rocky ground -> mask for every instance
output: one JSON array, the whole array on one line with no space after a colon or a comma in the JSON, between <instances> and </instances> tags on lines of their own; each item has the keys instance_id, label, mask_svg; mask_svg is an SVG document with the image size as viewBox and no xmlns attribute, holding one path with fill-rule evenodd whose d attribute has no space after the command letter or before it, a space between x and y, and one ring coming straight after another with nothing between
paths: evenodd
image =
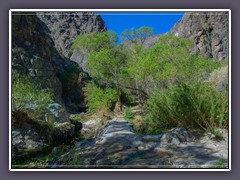
<instances>
[{"instance_id":1,"label":"rocky ground","mask_svg":"<svg viewBox=\"0 0 240 180\"><path fill-rule=\"evenodd\" d=\"M120 118L115 118L108 122L108 123L100 134L98 138L91 141L86 141L86 140L76 143L76 147L81 153L84 163L89 167L130 168L201 168L212 167L220 161L228 162L228 140L227 133L224 133L223 140L217 141L210 139L207 135L199 137L183 128L179 128L173 129L168 132L157 135L139 135L134 133L132 126L128 121ZM224 163L224 167L228 166Z\"/></svg>"},{"instance_id":2,"label":"rocky ground","mask_svg":"<svg viewBox=\"0 0 240 180\"><path fill-rule=\"evenodd\" d=\"M206 134L197 134L193 132L190 132L183 128L176 128L164 133L157 135L140 135L134 133L132 125L121 117L115 117L99 129L94 138L90 138L79 141L68 151L61 155L54 161L37 165L32 163L30 167L33 168L133 168L131 169L140 168L148 169L146 168L228 168L228 133L223 131L223 138L218 141ZM90 123L85 124L90 124L91 130L93 127L92 119ZM85 130L87 130L87 126L85 125Z\"/></svg>"}]
</instances>

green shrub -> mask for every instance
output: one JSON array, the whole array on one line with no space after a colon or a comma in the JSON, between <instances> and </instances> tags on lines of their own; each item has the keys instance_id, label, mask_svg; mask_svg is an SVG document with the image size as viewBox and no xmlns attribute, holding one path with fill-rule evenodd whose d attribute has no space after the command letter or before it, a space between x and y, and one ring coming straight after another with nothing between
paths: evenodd
<instances>
[{"instance_id":1,"label":"green shrub","mask_svg":"<svg viewBox=\"0 0 240 180\"><path fill-rule=\"evenodd\" d=\"M81 119L81 115L79 114L73 114L70 116L70 120L76 121L80 121Z\"/></svg>"},{"instance_id":2,"label":"green shrub","mask_svg":"<svg viewBox=\"0 0 240 180\"><path fill-rule=\"evenodd\" d=\"M118 94L116 90L111 88L107 88L103 89L99 87L98 87L93 83L88 83L85 88L85 94L86 98L85 99L87 103L88 107L88 111L92 113L102 112L102 113L111 111L115 103L117 102L118 98Z\"/></svg>"},{"instance_id":3,"label":"green shrub","mask_svg":"<svg viewBox=\"0 0 240 180\"><path fill-rule=\"evenodd\" d=\"M120 94L120 99L121 103L127 106L131 106L132 104L133 102L134 104L135 97L131 92L127 90L125 91L121 90L119 94Z\"/></svg>"},{"instance_id":4,"label":"green shrub","mask_svg":"<svg viewBox=\"0 0 240 180\"><path fill-rule=\"evenodd\" d=\"M129 107L127 107L124 112L124 118L128 120L130 120L134 119L133 115L132 114L131 108Z\"/></svg>"},{"instance_id":5,"label":"green shrub","mask_svg":"<svg viewBox=\"0 0 240 180\"><path fill-rule=\"evenodd\" d=\"M223 138L223 132L219 129L214 128L216 129L210 129L210 131L214 136L216 141L217 140L218 142L218 140L222 140Z\"/></svg>"},{"instance_id":6,"label":"green shrub","mask_svg":"<svg viewBox=\"0 0 240 180\"><path fill-rule=\"evenodd\" d=\"M81 34L77 36L74 42L71 46L72 51L76 51L80 49L87 51L87 53L93 52L93 51L97 52L98 51L102 48L106 48L107 49L111 48L115 45L117 44L117 34L114 32L110 30L111 31L107 31L99 33L94 32L90 33Z\"/></svg>"},{"instance_id":7,"label":"green shrub","mask_svg":"<svg viewBox=\"0 0 240 180\"><path fill-rule=\"evenodd\" d=\"M52 95L49 91L42 89L38 86L28 77L23 75L19 75L15 72L13 72L12 83L12 110L15 111L25 111L30 109L36 111L34 112L40 113L45 112L47 107L52 101Z\"/></svg>"},{"instance_id":8,"label":"green shrub","mask_svg":"<svg viewBox=\"0 0 240 180\"><path fill-rule=\"evenodd\" d=\"M53 121L51 120L47 122L45 120L46 116L45 118L46 113L48 113L48 105L52 103L52 98L53 98L52 94L48 91L43 89L35 84L29 77L22 75L20 75L14 71L13 70L12 77L12 122L15 126L19 127L23 125L25 121L26 122L29 123L35 129L37 129L40 134L44 136L46 135L50 136L54 132Z\"/></svg>"},{"instance_id":9,"label":"green shrub","mask_svg":"<svg viewBox=\"0 0 240 180\"><path fill-rule=\"evenodd\" d=\"M220 169L227 168L227 164L225 160L223 158L219 159L216 163L213 163L215 164L211 167L210 168Z\"/></svg>"},{"instance_id":10,"label":"green shrub","mask_svg":"<svg viewBox=\"0 0 240 180\"><path fill-rule=\"evenodd\" d=\"M162 129L175 127L176 126L182 126L187 128L191 127L192 128L213 129L218 127L221 128L226 126L228 122L228 102L227 91L221 91L217 92L211 84L203 84L197 81L195 82L182 83L178 85L172 86L172 88L165 90L158 90L151 94L145 106L146 113L145 120L147 124L148 130L153 133L161 132Z\"/></svg>"},{"instance_id":11,"label":"green shrub","mask_svg":"<svg viewBox=\"0 0 240 180\"><path fill-rule=\"evenodd\" d=\"M143 50L140 46L134 45L129 49L127 65L126 69L130 78L124 78L127 79L124 83L129 82L129 87L137 89L141 91L135 91L138 96L140 103L142 100L139 98L143 98L145 101L144 94L149 94L151 91L162 88L170 88L174 84L188 81L198 79L205 80L208 74L217 69L226 63L226 61L219 61L212 59L208 59L198 56L190 55L189 50L194 44L192 40L173 36L171 35L164 35L159 38L159 43L158 43L151 47Z\"/></svg>"}]
</instances>

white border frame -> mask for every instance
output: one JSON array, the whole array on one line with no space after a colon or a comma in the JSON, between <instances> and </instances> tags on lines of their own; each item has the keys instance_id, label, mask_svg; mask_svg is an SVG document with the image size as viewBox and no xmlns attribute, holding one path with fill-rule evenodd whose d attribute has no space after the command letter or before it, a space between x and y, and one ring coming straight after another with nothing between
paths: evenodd
<instances>
[{"instance_id":1,"label":"white border frame","mask_svg":"<svg viewBox=\"0 0 240 180\"><path fill-rule=\"evenodd\" d=\"M10 9L9 12L9 98L10 96L9 103L9 171L231 171L231 10L229 9ZM229 168L227 169L12 169L11 166L11 138L12 140L11 131L11 76L11 63L12 59L11 54L12 40L12 36L11 32L12 28L12 12L40 12L38 11L43 12L45 11L50 12L71 12L75 11L90 12L100 11L111 12L161 12L178 12L182 11L187 12L206 12L210 11L214 12L218 11L225 12L229 12L229 61L228 59L229 71L229 135L228 133L229 139L229 145L228 149L229 149L228 153Z\"/></svg>"}]
</instances>

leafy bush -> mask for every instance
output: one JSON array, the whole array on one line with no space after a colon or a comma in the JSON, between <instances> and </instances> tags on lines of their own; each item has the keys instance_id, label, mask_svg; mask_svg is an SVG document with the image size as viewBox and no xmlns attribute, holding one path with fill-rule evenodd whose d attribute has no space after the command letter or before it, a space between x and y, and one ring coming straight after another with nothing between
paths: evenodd
<instances>
[{"instance_id":1,"label":"leafy bush","mask_svg":"<svg viewBox=\"0 0 240 180\"><path fill-rule=\"evenodd\" d=\"M215 140L222 140L223 138L223 132L219 129L215 129L217 128L213 129L210 129L210 131L214 136Z\"/></svg>"},{"instance_id":2,"label":"leafy bush","mask_svg":"<svg viewBox=\"0 0 240 180\"><path fill-rule=\"evenodd\" d=\"M227 164L229 163L225 162L227 161L222 158L221 158L215 163L214 164L211 168L210 166L210 168L220 169L227 168Z\"/></svg>"},{"instance_id":3,"label":"leafy bush","mask_svg":"<svg viewBox=\"0 0 240 180\"><path fill-rule=\"evenodd\" d=\"M70 116L70 120L76 121L80 121L81 119L81 115L79 114L71 114Z\"/></svg>"},{"instance_id":4,"label":"leafy bush","mask_svg":"<svg viewBox=\"0 0 240 180\"><path fill-rule=\"evenodd\" d=\"M173 47L182 47L186 48L186 50L190 49L194 47L194 42L188 38L184 38L175 36L171 34L165 34L167 35L160 36L157 43L162 44Z\"/></svg>"},{"instance_id":5,"label":"leafy bush","mask_svg":"<svg viewBox=\"0 0 240 180\"><path fill-rule=\"evenodd\" d=\"M74 42L71 47L72 51L76 51L80 49L85 50L89 53L92 52L96 52L103 48L104 48L108 49L114 47L112 46L116 45L118 40L117 35L114 31L107 31L99 33L94 32L90 33L82 34L76 37L75 41Z\"/></svg>"},{"instance_id":6,"label":"leafy bush","mask_svg":"<svg viewBox=\"0 0 240 180\"><path fill-rule=\"evenodd\" d=\"M128 91L121 91L121 95L120 99L121 97L121 102L126 105L132 105L130 104L134 102L134 97L135 99L134 95L130 94L132 93Z\"/></svg>"},{"instance_id":7,"label":"leafy bush","mask_svg":"<svg viewBox=\"0 0 240 180\"><path fill-rule=\"evenodd\" d=\"M48 111L48 105L52 103L52 98L53 98L52 94L48 91L43 89L35 84L29 77L22 75L20 75L14 71L12 73L12 123L17 127L21 127L24 122L30 123L33 128L38 130L40 134L44 136L46 135L51 136L51 135L54 131L52 121L45 122L45 116Z\"/></svg>"},{"instance_id":8,"label":"leafy bush","mask_svg":"<svg viewBox=\"0 0 240 180\"><path fill-rule=\"evenodd\" d=\"M35 84L34 83L29 77L25 76L21 76L15 72L13 72L12 81L12 110L15 111L20 111L18 110L25 111L31 109L38 113L41 113L47 110L47 106L52 102L52 95L49 91L42 89Z\"/></svg>"},{"instance_id":9,"label":"leafy bush","mask_svg":"<svg viewBox=\"0 0 240 180\"><path fill-rule=\"evenodd\" d=\"M228 121L228 102L227 91L215 91L211 84L203 84L198 81L193 82L183 83L178 85L172 86L172 88L165 90L158 90L151 94L145 106L146 113L145 120L147 124L148 130L153 133L157 133L162 131L162 129L175 127L176 126L182 126L187 128L191 127L192 128L213 129L219 127L221 128L226 126Z\"/></svg>"},{"instance_id":10,"label":"leafy bush","mask_svg":"<svg viewBox=\"0 0 240 180\"><path fill-rule=\"evenodd\" d=\"M222 66L226 62L224 61L220 62L212 59L208 59L198 56L194 56L190 55L189 50L193 45L193 41L189 39L182 38L169 35L164 35L159 38L159 42L153 46L147 49L140 48L142 47L138 45L132 46L128 53L128 59L126 68L129 76L124 83L129 82L129 86L134 89L137 89L137 96L142 105L147 98L143 98L145 94L149 95L148 94L157 89L164 88L171 88L172 85L192 80L200 79L205 80L208 74L214 70Z\"/></svg>"},{"instance_id":11,"label":"leafy bush","mask_svg":"<svg viewBox=\"0 0 240 180\"><path fill-rule=\"evenodd\" d=\"M131 108L129 107L127 107L124 112L124 118L128 120L130 120L134 119L133 115L132 114Z\"/></svg>"},{"instance_id":12,"label":"leafy bush","mask_svg":"<svg viewBox=\"0 0 240 180\"><path fill-rule=\"evenodd\" d=\"M120 34L120 38L123 43L125 42L126 44L126 42L139 43L142 45L148 37L150 37L153 33L153 28L145 26L143 26L137 29L132 28L130 29L126 29Z\"/></svg>"},{"instance_id":13,"label":"leafy bush","mask_svg":"<svg viewBox=\"0 0 240 180\"><path fill-rule=\"evenodd\" d=\"M101 89L103 88L98 87L93 83L88 83L85 88L85 94L86 98L85 99L87 103L88 107L88 111L92 113L102 112L102 113L111 111L113 107L113 105L117 102L118 98L118 94L116 90L111 88Z\"/></svg>"}]
</instances>

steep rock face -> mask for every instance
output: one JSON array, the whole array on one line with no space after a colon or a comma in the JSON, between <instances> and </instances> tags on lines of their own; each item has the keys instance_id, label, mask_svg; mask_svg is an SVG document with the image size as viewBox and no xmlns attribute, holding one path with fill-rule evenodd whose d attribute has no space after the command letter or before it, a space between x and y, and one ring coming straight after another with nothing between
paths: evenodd
<instances>
[{"instance_id":1,"label":"steep rock face","mask_svg":"<svg viewBox=\"0 0 240 180\"><path fill-rule=\"evenodd\" d=\"M51 60L53 56L57 56L57 54L53 47L54 45L49 36L45 33L44 24L34 15L19 14L12 16L12 69L17 70L20 74L31 75L32 79L44 88L47 88L51 90L55 93L56 97L60 97L62 93L62 86L59 80L56 75L57 72L52 63Z\"/></svg>"},{"instance_id":2,"label":"steep rock face","mask_svg":"<svg viewBox=\"0 0 240 180\"><path fill-rule=\"evenodd\" d=\"M65 72L70 66L75 63L67 59L60 56L58 52L54 47L54 43L48 33L50 32L45 24L33 13L27 13L26 12L22 13L12 14L12 70L17 71L21 75L28 75L34 82L37 85L44 89L47 89L51 91L53 95L53 102L46 107L46 111L42 112L35 116L34 109L26 109L26 117L19 116L15 116L16 118L12 115L12 125L13 131L18 127L18 123L24 124L26 119L33 119L28 122L29 130L34 130L45 129L44 126L47 122L54 121L60 123L69 121L68 115L66 109L65 103L62 98L64 91L62 82L60 80L61 74ZM24 128L19 129L24 135L25 131ZM28 149L32 146L24 146L23 149ZM19 142L23 143L24 139L20 138ZM21 112L15 112L15 114L24 113L20 111ZM40 125L35 128L36 123ZM28 94L24 94L24 96L28 96ZM12 142L15 142L14 138Z\"/></svg>"},{"instance_id":3,"label":"steep rock face","mask_svg":"<svg viewBox=\"0 0 240 180\"><path fill-rule=\"evenodd\" d=\"M55 12L47 13L49 12L28 13L19 13L13 16L12 31L13 48L12 49L12 68L16 70L21 74L28 74L39 84L44 88L50 89L54 94L58 103L67 105L69 110L78 111L84 106L83 101L83 94L81 88L84 82L84 80L87 76L82 72L81 68L72 76L66 79L66 75L71 75L71 70L73 66L77 66L79 65L85 67L84 65L87 58L82 54L74 58L75 62L70 60L71 52L70 47L77 35L85 33L102 31L106 29L103 21L98 15L94 15L90 12ZM78 63L83 61L81 57L85 58L83 63ZM73 87L78 87L78 90L74 89Z\"/></svg>"},{"instance_id":4,"label":"steep rock face","mask_svg":"<svg viewBox=\"0 0 240 180\"><path fill-rule=\"evenodd\" d=\"M99 15L95 15L91 12L51 12L51 15L47 12L41 12L37 13L38 17L47 25L50 30L51 35L55 43L56 48L60 54L68 58L72 56L70 49L71 44L73 43L76 37L80 34L88 33L93 32L98 32L105 31L106 29L104 22ZM71 58L73 61L74 59Z\"/></svg>"},{"instance_id":5,"label":"steep rock face","mask_svg":"<svg viewBox=\"0 0 240 180\"><path fill-rule=\"evenodd\" d=\"M68 118L62 97L62 84L58 77L60 67L57 68L56 62L67 62L63 64L67 67L69 62L62 58L60 56L54 47L54 43L47 33L48 29L42 21L40 21L34 13L19 12L12 14L12 63L11 61L12 70L17 71L20 76L24 75L28 75L33 82L41 88L50 90L54 96L52 100L53 102L47 108L46 112L34 112L34 106L29 106L30 108L24 110L25 112L21 110L12 112L12 132L16 132L21 135L12 138L12 148L16 150L13 154L21 156L20 152L24 152L28 157L29 153L25 153L31 151L30 155L32 155L32 151L36 153L43 150L45 146L43 142L47 139L42 137L36 132L43 129L47 133L45 126L51 117L52 121L63 122L69 121ZM28 132L37 134L29 137L25 135ZM27 96L30 94L22 94L22 96ZM25 121L29 121L26 125ZM23 117L22 114L26 114Z\"/></svg>"},{"instance_id":6,"label":"steep rock face","mask_svg":"<svg viewBox=\"0 0 240 180\"><path fill-rule=\"evenodd\" d=\"M193 51L193 53L201 52L204 57L217 59L219 60L228 59L228 35L229 31L228 29L229 23L228 12L186 12L184 16L173 26L169 33L175 34L177 36L193 39L196 45Z\"/></svg>"},{"instance_id":7,"label":"steep rock face","mask_svg":"<svg viewBox=\"0 0 240 180\"><path fill-rule=\"evenodd\" d=\"M82 69L78 77L68 78L71 79L63 84L63 98L66 104L69 108L69 110L76 111L80 111L84 108L85 104L83 102L83 93L81 90L85 80L89 76L83 72L88 72L86 66L86 62L88 58L85 54L84 50L75 51L74 54L71 50L71 46L77 36L80 34L105 31L106 29L104 22L99 15L95 15L91 12L50 12L52 13L44 12L38 12L37 14L38 18L45 23L49 31L45 31L52 37L56 48L58 52L61 56L70 60L74 62L79 65ZM61 71L61 67L65 65L66 63L53 58L54 62L61 73L59 74L64 74L64 71ZM74 88L72 87L78 87L79 91Z\"/></svg>"},{"instance_id":8,"label":"steep rock face","mask_svg":"<svg viewBox=\"0 0 240 180\"><path fill-rule=\"evenodd\" d=\"M12 70L17 71L20 75L27 75L33 80L35 84L40 86L41 88L50 90L54 94L53 102L47 107L47 112L38 116L31 116L34 114L33 109L24 111L14 112L17 116L12 116L12 132L18 135L13 136L12 143L13 157L22 156L22 151L26 156L30 156L43 150L44 150L44 143L48 143L49 136L47 137L48 132L45 126L49 126L48 122L53 121L56 123L54 127L56 133L52 137L54 142L58 141L61 142L71 139L83 127L78 123L70 124L66 109L77 111L80 109L76 106L83 101L81 88L84 81L81 68L79 68L77 63L68 59L66 54L62 53L69 50L70 45L78 33L83 33L98 29L98 25L93 23L96 21L97 17L90 20L83 15L83 19L87 23L81 28L82 24L77 22L76 17L78 16L59 16L61 17L57 24L57 26L50 30L48 26L33 12L17 12L12 14L12 60L11 64ZM55 28L58 30L60 26L66 30L67 36L61 36L58 34L51 31ZM57 21L59 17L58 15L51 14L48 18ZM29 137L24 134L36 132L34 136ZM77 67L77 71L72 72L72 67ZM38 131L42 131L46 132L40 136ZM21 113L25 113L25 117L21 116ZM67 35L72 38L68 39ZM78 93L76 89L80 90ZM77 88L74 89L77 84Z\"/></svg>"}]
</instances>

